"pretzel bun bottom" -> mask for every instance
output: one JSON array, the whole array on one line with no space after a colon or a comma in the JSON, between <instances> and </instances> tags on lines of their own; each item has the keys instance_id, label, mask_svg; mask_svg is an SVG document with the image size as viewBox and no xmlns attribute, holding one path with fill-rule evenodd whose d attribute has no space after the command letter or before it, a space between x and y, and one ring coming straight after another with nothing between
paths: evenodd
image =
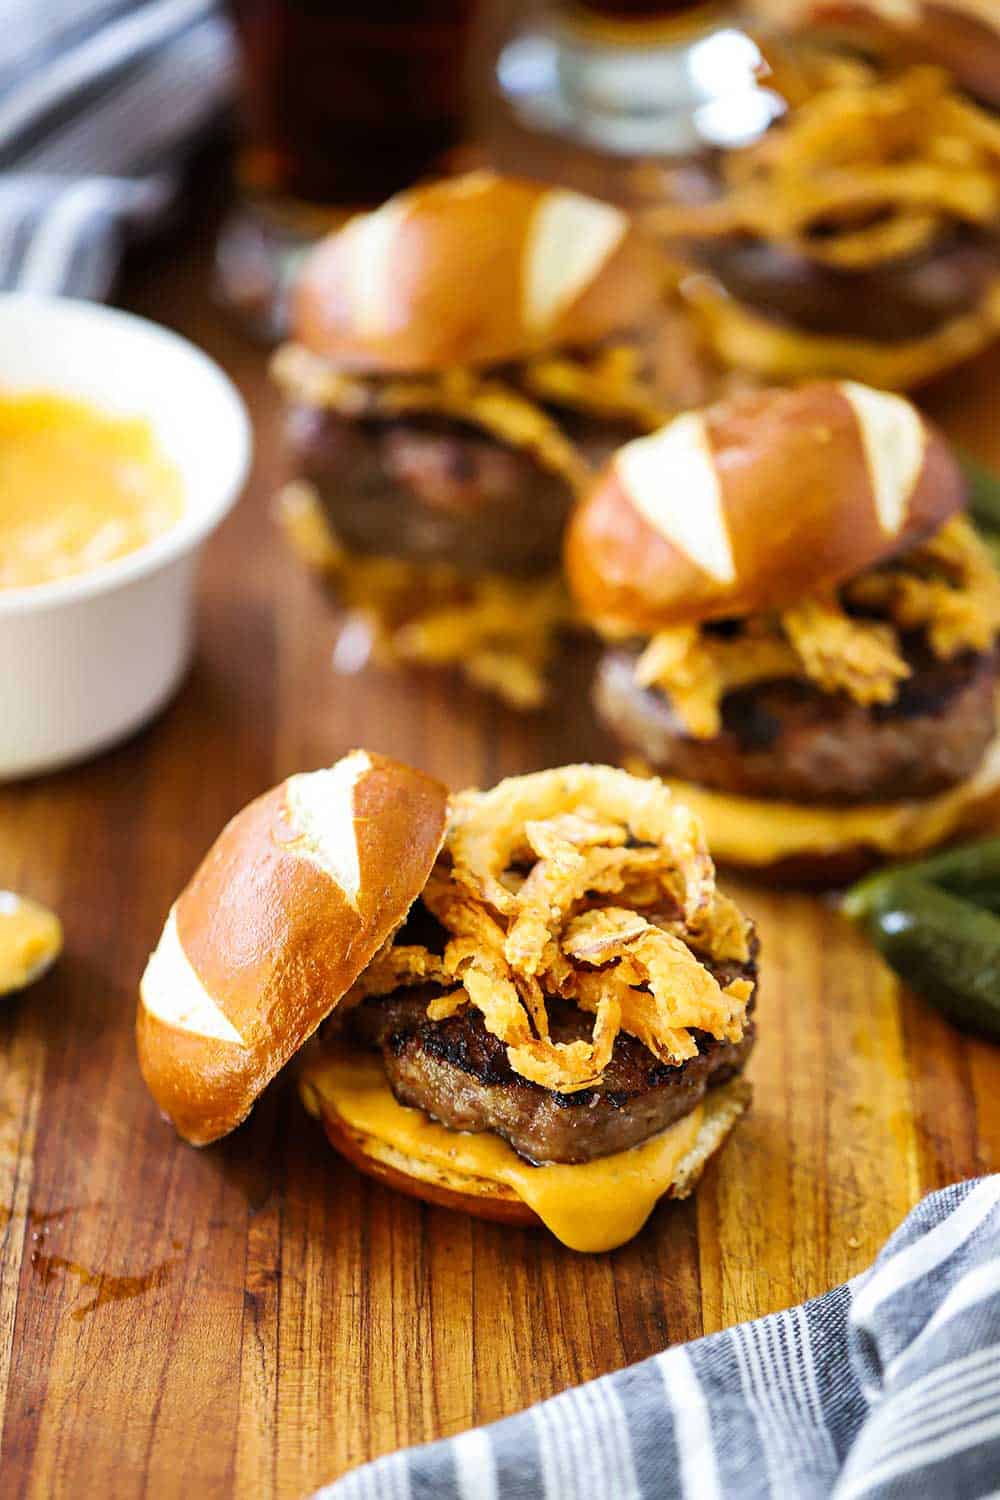
<instances>
[{"instance_id":1,"label":"pretzel bun bottom","mask_svg":"<svg viewBox=\"0 0 1000 1500\"><path fill-rule=\"evenodd\" d=\"M456 1173L445 1174L438 1168L407 1155L373 1136L349 1126L327 1103L322 1110L323 1127L330 1144L359 1170L398 1191L436 1206L460 1210L480 1218L512 1225L533 1226L542 1223L535 1212L507 1185Z\"/></svg>"},{"instance_id":2,"label":"pretzel bun bottom","mask_svg":"<svg viewBox=\"0 0 1000 1500\"><path fill-rule=\"evenodd\" d=\"M519 1227L546 1227L543 1220L508 1185L457 1171L446 1171L403 1152L372 1135L346 1123L329 1099L325 1098L318 1103L321 1122L330 1144L360 1171L396 1190L431 1205L457 1210L480 1219ZM658 1200L686 1198L693 1192L708 1164L723 1145L751 1100L751 1087L740 1077L710 1091L701 1126Z\"/></svg>"}]
</instances>

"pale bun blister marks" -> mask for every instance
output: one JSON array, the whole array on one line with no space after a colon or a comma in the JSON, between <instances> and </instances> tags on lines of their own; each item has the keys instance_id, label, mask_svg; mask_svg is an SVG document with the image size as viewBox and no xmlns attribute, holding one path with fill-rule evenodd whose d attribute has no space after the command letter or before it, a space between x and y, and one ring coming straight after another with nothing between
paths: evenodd
<instances>
[{"instance_id":1,"label":"pale bun blister marks","mask_svg":"<svg viewBox=\"0 0 1000 1500\"><path fill-rule=\"evenodd\" d=\"M821 381L796 388L760 391L676 418L665 427L620 449L575 512L566 543L567 568L573 593L591 620L615 629L648 634L669 626L781 609L907 549L963 507L965 490L960 467L940 434L905 398L848 381Z\"/></svg>"},{"instance_id":2,"label":"pale bun blister marks","mask_svg":"<svg viewBox=\"0 0 1000 1500\"><path fill-rule=\"evenodd\" d=\"M234 1129L248 1114L257 1096L328 1014L402 920L424 886L446 834L448 798L443 784L379 754L356 750L327 769L294 776L251 803L228 824L173 907L143 978L137 1020L137 1045L141 1070L152 1095L182 1136L194 1144L207 1144Z\"/></svg>"},{"instance_id":3,"label":"pale bun blister marks","mask_svg":"<svg viewBox=\"0 0 1000 1500\"><path fill-rule=\"evenodd\" d=\"M398 195L373 212L357 216L313 250L305 263L294 294L292 318L295 339L342 371L377 374L428 373L459 366L496 364L563 347L588 345L642 322L657 306L663 284L659 254L626 214L612 205L569 191L482 171L416 188Z\"/></svg>"}]
</instances>

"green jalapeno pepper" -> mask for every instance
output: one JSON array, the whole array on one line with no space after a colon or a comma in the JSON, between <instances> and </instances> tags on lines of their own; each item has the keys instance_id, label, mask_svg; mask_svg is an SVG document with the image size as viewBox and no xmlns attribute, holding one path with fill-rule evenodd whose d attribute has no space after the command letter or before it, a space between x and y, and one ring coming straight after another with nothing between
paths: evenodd
<instances>
[{"instance_id":1,"label":"green jalapeno pepper","mask_svg":"<svg viewBox=\"0 0 1000 1500\"><path fill-rule=\"evenodd\" d=\"M908 984L960 1026L1000 1040L1000 914L1000 839L991 839L911 866L889 871L861 882L844 897L844 912L862 924L886 961Z\"/></svg>"},{"instance_id":2,"label":"green jalapeno pepper","mask_svg":"<svg viewBox=\"0 0 1000 1500\"><path fill-rule=\"evenodd\" d=\"M910 865L891 867L858 883L844 897L843 910L864 927L886 961L909 984L961 1026L1000 1040L1000 838L989 838ZM1000 565L1000 478L979 461L962 454L970 514Z\"/></svg>"},{"instance_id":3,"label":"green jalapeno pepper","mask_svg":"<svg viewBox=\"0 0 1000 1500\"><path fill-rule=\"evenodd\" d=\"M903 876L912 877L942 888L950 893L996 913L1000 913L1000 837L993 837L951 849L932 857L912 864L888 867L858 883L845 897L844 908L848 915L864 918L877 902L879 888Z\"/></svg>"},{"instance_id":4,"label":"green jalapeno pepper","mask_svg":"<svg viewBox=\"0 0 1000 1500\"><path fill-rule=\"evenodd\" d=\"M966 482L968 508L973 519L985 533L1000 533L1000 477L984 464L966 454L961 454L960 459Z\"/></svg>"}]
</instances>

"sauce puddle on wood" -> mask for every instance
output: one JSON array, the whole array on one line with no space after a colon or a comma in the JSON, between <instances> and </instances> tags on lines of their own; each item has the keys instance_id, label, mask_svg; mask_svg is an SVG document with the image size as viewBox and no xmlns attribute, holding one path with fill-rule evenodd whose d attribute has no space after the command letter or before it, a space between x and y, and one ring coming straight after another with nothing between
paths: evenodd
<instances>
[{"instance_id":1,"label":"sauce puddle on wood","mask_svg":"<svg viewBox=\"0 0 1000 1500\"><path fill-rule=\"evenodd\" d=\"M78 1279L81 1288L96 1288L96 1293L90 1300L72 1312L73 1320L78 1321L108 1303L131 1299L164 1285L178 1261L173 1258L153 1266L142 1274L133 1276L113 1275L94 1270L63 1256L46 1254L37 1249L31 1251L30 1262L43 1287L48 1286L60 1271Z\"/></svg>"}]
</instances>

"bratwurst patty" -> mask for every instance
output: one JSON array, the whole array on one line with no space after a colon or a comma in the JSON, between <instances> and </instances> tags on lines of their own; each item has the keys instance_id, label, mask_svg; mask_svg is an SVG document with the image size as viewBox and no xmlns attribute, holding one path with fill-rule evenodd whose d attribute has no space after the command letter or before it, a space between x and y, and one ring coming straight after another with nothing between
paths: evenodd
<instances>
[{"instance_id":1,"label":"bratwurst patty","mask_svg":"<svg viewBox=\"0 0 1000 1500\"><path fill-rule=\"evenodd\" d=\"M665 693L638 685L634 676L638 652L617 648L606 653L599 666L594 691L597 712L614 733L662 773L735 795L837 805L925 797L959 783L975 771L996 732L995 706L996 662L992 655L966 654L949 662L933 658L925 646L910 645L906 653L913 675L902 681L893 704L864 707L843 694L828 694L800 680L758 684L732 692L722 701L722 733L706 741L688 736Z\"/></svg>"},{"instance_id":2,"label":"bratwurst patty","mask_svg":"<svg viewBox=\"0 0 1000 1500\"><path fill-rule=\"evenodd\" d=\"M349 1032L361 1045L381 1051L391 1091L402 1104L421 1109L450 1128L470 1132L490 1131L504 1138L521 1156L533 1162L580 1163L611 1154L642 1142L691 1112L707 1092L741 1071L753 1046L754 1026L751 1020L739 1045L723 1042L697 1032L698 1055L678 1067L660 1064L641 1043L623 1032L617 1036L610 1064L598 1085L569 1095L550 1091L515 1074L507 1061L505 1045L488 1031L479 1012L470 1007L442 1021L429 1021L425 1010L438 991L426 985L366 1000L346 1017ZM593 1021L569 1002L548 1001L551 1031L555 1040L568 1042L591 1037ZM710 965L722 985L737 977L757 978L755 959L746 965Z\"/></svg>"},{"instance_id":3,"label":"bratwurst patty","mask_svg":"<svg viewBox=\"0 0 1000 1500\"><path fill-rule=\"evenodd\" d=\"M431 416L391 420L355 419L303 404L289 411L286 435L301 477L313 484L339 538L350 551L430 563L443 561L469 573L490 571L530 577L558 566L563 529L572 499L571 486L565 478L543 468L529 452L504 445L481 430L461 423Z\"/></svg>"}]
</instances>

